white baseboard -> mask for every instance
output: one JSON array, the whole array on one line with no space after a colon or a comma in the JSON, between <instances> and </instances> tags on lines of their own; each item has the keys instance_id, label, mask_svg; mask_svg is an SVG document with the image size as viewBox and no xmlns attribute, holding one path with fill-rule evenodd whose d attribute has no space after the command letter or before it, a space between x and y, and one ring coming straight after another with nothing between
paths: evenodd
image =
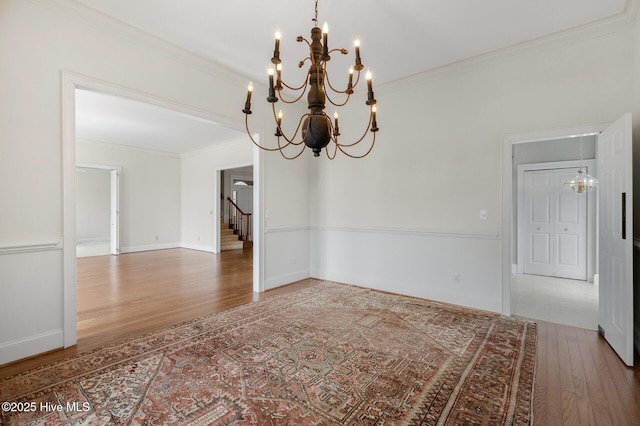
<instances>
[{"instance_id":1,"label":"white baseboard","mask_svg":"<svg viewBox=\"0 0 640 426\"><path fill-rule=\"evenodd\" d=\"M88 244L105 243L109 243L111 239L107 238L88 238L84 239L77 239L75 243L79 245L84 244Z\"/></svg>"},{"instance_id":2,"label":"white baseboard","mask_svg":"<svg viewBox=\"0 0 640 426\"><path fill-rule=\"evenodd\" d=\"M215 253L214 247L213 246L184 243L180 243L180 247L182 248L200 251L206 252Z\"/></svg>"},{"instance_id":3,"label":"white baseboard","mask_svg":"<svg viewBox=\"0 0 640 426\"><path fill-rule=\"evenodd\" d=\"M266 264L267 265L264 283L265 290L296 282L310 277L309 248L309 227L290 227L288 228L271 228L266 231L266 236L265 246L267 250L265 254Z\"/></svg>"},{"instance_id":4,"label":"white baseboard","mask_svg":"<svg viewBox=\"0 0 640 426\"><path fill-rule=\"evenodd\" d=\"M4 364L37 354L64 347L63 338L63 330L59 330L55 330L21 339L0 344L0 365Z\"/></svg>"},{"instance_id":5,"label":"white baseboard","mask_svg":"<svg viewBox=\"0 0 640 426\"><path fill-rule=\"evenodd\" d=\"M140 246L121 247L121 254L129 253L149 251L168 249L175 248L179 248L182 246L177 243L167 243L163 244L156 244Z\"/></svg>"},{"instance_id":6,"label":"white baseboard","mask_svg":"<svg viewBox=\"0 0 640 426\"><path fill-rule=\"evenodd\" d=\"M284 274L278 276L270 277L265 280L265 290L271 289L306 279L310 278L310 271L307 269Z\"/></svg>"}]
</instances>

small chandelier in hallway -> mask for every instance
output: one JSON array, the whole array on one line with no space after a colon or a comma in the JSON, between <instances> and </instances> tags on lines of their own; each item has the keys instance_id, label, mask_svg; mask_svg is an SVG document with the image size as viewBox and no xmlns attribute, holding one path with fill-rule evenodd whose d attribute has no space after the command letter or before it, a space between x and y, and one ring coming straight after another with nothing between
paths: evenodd
<instances>
[{"instance_id":1,"label":"small chandelier in hallway","mask_svg":"<svg viewBox=\"0 0 640 426\"><path fill-rule=\"evenodd\" d=\"M301 36L296 37L298 42L306 43L309 49L309 55L297 64L300 69L308 60L310 65L303 84L298 87L287 85L282 78L282 65L280 57L280 31L276 32L274 52L269 70L269 92L267 100L272 106L277 142L277 147L270 148L258 144L254 139L248 125L248 118L251 113L251 98L254 84L249 84L244 110L246 129L253 143L262 149L269 151L279 151L284 158L291 159L299 157L307 146L311 149L315 157L319 156L323 148L330 159L334 159L339 151L352 158L361 158L369 154L374 146L377 127L377 108L373 90L371 73L367 71L365 75L367 86L367 98L365 103L369 109L369 119L363 135L357 140L346 143L339 140L338 112L333 113L333 120L324 112L327 99L335 108L346 105L358 84L363 66L360 55L360 40L355 40L355 59L348 75L348 82L344 90L335 89L330 81L327 66L332 53L348 54L345 48L328 49L328 27L326 22L321 30L318 26L318 0L315 0L315 9L314 26L311 30L311 42ZM283 130L283 111L276 112L275 103L281 101L286 104L295 104L307 91L309 87L307 98L309 112L302 114L292 136L287 136ZM372 134L370 146L364 153L355 153L351 150L366 138L369 133ZM329 90L332 94L342 95L343 99L335 102L329 95ZM285 87L294 93L290 98L282 95ZM297 140L299 131L301 139ZM285 149L293 154L285 153Z\"/></svg>"},{"instance_id":2,"label":"small chandelier in hallway","mask_svg":"<svg viewBox=\"0 0 640 426\"><path fill-rule=\"evenodd\" d=\"M577 193L584 193L589 191L595 188L599 183L598 179L595 178L587 173L582 165L583 157L583 139L581 136L580 141L580 167L576 175L563 184L568 187Z\"/></svg>"}]
</instances>

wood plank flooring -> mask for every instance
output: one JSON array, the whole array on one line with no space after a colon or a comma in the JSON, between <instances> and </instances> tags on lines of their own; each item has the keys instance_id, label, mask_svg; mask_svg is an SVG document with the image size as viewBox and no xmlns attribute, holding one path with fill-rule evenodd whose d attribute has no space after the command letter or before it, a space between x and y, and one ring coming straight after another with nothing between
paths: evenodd
<instances>
[{"instance_id":1,"label":"wood plank flooring","mask_svg":"<svg viewBox=\"0 0 640 426\"><path fill-rule=\"evenodd\" d=\"M214 254L182 249L172 249L123 255L118 257L106 256L78 259L78 345L6 365L0 367L0 379L104 345L117 342L201 316L315 285L318 281L311 279L260 294L252 292L252 256L250 250L238 250ZM605 341L592 331L540 321L536 321L538 325L538 357L534 403L534 425L598 425L640 425L640 367L626 368Z\"/></svg>"}]
</instances>

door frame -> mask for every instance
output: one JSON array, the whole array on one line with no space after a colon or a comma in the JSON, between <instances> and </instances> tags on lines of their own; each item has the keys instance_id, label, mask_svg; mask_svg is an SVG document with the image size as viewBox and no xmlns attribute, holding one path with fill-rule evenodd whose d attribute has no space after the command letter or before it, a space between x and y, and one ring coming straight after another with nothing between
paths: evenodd
<instances>
[{"instance_id":1,"label":"door frame","mask_svg":"<svg viewBox=\"0 0 640 426\"><path fill-rule=\"evenodd\" d=\"M576 160L540 163L522 164L518 165L517 172L517 236L516 242L517 248L517 262L515 270L519 273L523 273L524 248L523 243L524 230L523 226L524 218L524 172L528 171L577 168L585 165L588 169L588 173L594 174L596 163L595 159L588 160ZM596 196L588 196L586 209L587 217L587 236L586 271L587 281L594 282L593 277L596 271L597 253L597 243Z\"/></svg>"},{"instance_id":2,"label":"door frame","mask_svg":"<svg viewBox=\"0 0 640 426\"><path fill-rule=\"evenodd\" d=\"M502 315L511 316L511 286L513 242L512 237L514 232L513 207L513 145L526 143L560 139L577 136L597 135L606 129L612 122L607 123L589 124L524 133L503 135L502 140L502 262L501 268L502 276Z\"/></svg>"},{"instance_id":3,"label":"door frame","mask_svg":"<svg viewBox=\"0 0 640 426\"><path fill-rule=\"evenodd\" d=\"M230 118L226 116L172 101L67 70L61 70L62 136L63 168L63 344L65 348L75 345L77 341L77 274L76 269L77 259L75 247L76 234L75 227L76 218L75 213L76 128L75 97L76 89L92 90L143 102L219 123L227 127L243 131L247 130L242 119ZM255 293L264 291L265 274L264 223L262 208L264 204L265 174L265 156L263 151L254 146L253 151L254 181L254 208L256 212L254 216L253 277L253 287ZM262 128L253 138L259 140L266 135L266 129Z\"/></svg>"},{"instance_id":4,"label":"door frame","mask_svg":"<svg viewBox=\"0 0 640 426\"><path fill-rule=\"evenodd\" d=\"M101 170L110 172L110 206L111 216L115 210L117 215L115 223L116 232L115 245L112 238L110 235L110 255L120 255L120 241L119 204L120 196L119 181L122 170L122 166L116 166L96 164L81 163L77 163L75 167L79 168ZM115 179L119 182L114 186L114 171L115 173ZM115 195L113 192L115 187Z\"/></svg>"},{"instance_id":5,"label":"door frame","mask_svg":"<svg viewBox=\"0 0 640 426\"><path fill-rule=\"evenodd\" d=\"M240 163L216 168L214 175L214 187L215 191L213 209L214 207L214 221L213 225L214 233L214 253L221 253L220 243L221 245L220 236L221 232L220 225L220 218L219 214L226 201L222 199L222 193L220 183L222 180L222 173L227 170L246 167L253 166L253 176L251 177L254 181L253 199L254 207L254 212L259 211L255 208L258 195L256 189L259 181L256 177L256 167L254 162L250 163ZM258 215L252 213L252 230L254 237L253 245L255 248L258 244L256 240L256 226L260 227ZM261 281L256 279L254 270L254 292L260 292L264 291L264 286L257 288L256 281ZM259 253L254 247L254 269L255 267L255 256Z\"/></svg>"}]
</instances>

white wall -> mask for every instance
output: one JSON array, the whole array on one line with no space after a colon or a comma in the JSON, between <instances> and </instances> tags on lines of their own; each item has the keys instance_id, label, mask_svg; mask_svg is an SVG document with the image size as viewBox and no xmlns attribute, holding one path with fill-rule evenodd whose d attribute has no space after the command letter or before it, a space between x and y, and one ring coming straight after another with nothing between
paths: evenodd
<instances>
[{"instance_id":1,"label":"white wall","mask_svg":"<svg viewBox=\"0 0 640 426\"><path fill-rule=\"evenodd\" d=\"M633 88L637 75L634 71L634 38L630 18L623 19L504 50L419 75L375 89L378 102L378 140L374 151L363 160L339 159L333 162L317 162L312 181L312 192L318 195L311 200L312 246L312 270L314 276L340 279L353 284L371 283L378 288L498 311L502 311L501 254L501 216L501 143L504 135L614 120L634 107ZM347 120L341 120L341 129L354 131ZM480 220L480 209L488 211L487 220ZM457 272L461 272L459 284L453 279Z\"/></svg>"},{"instance_id":2,"label":"white wall","mask_svg":"<svg viewBox=\"0 0 640 426\"><path fill-rule=\"evenodd\" d=\"M335 278L360 284L498 310L501 298L499 236L501 228L501 136L579 124L612 121L628 110L640 115L639 86L640 38L626 18L536 42L505 50L377 88L379 140L372 154L364 160L310 158L289 162L269 153L260 172L268 218L260 216L260 227L265 233L263 248L269 249L265 277L273 287L314 271L313 276ZM215 115L221 123L243 130L243 119L238 112L245 98L248 79L64 0L1 0L0 5L0 57L12 59L0 63L0 201L0 364L63 345L64 277L60 242L63 238L63 159L61 93L62 69ZM255 102L251 129L272 140L271 112L263 102ZM341 115L342 135L361 132L351 127L346 115ZM264 99L266 89L256 83L254 99ZM479 209L488 209L488 220L479 220ZM440 248L451 255L436 263L438 257ZM456 286L452 273L460 272L460 283ZM146 230L141 237L143 241L156 230Z\"/></svg>"},{"instance_id":3,"label":"white wall","mask_svg":"<svg viewBox=\"0 0 640 426\"><path fill-rule=\"evenodd\" d=\"M184 247L213 252L216 248L215 221L219 221L219 200L215 199L220 186L217 176L217 171L253 163L253 144L245 138L240 140L182 155L181 180L181 245Z\"/></svg>"},{"instance_id":4,"label":"white wall","mask_svg":"<svg viewBox=\"0 0 640 426\"><path fill-rule=\"evenodd\" d=\"M310 150L306 149L302 157L292 161L286 160L276 153L266 153L268 167L265 178L266 183L278 181L278 185L269 185L265 192L264 220L265 232L264 250L265 256L265 290L304 279L310 277L310 240L309 217L310 200L318 196L309 189L309 172L314 162L327 160L315 158Z\"/></svg>"},{"instance_id":5,"label":"white wall","mask_svg":"<svg viewBox=\"0 0 640 426\"><path fill-rule=\"evenodd\" d=\"M181 168L179 155L171 153L92 141L78 140L76 144L76 158L78 163L97 164L122 167L120 178L120 247L122 253L174 247L180 246L180 210Z\"/></svg>"},{"instance_id":6,"label":"white wall","mask_svg":"<svg viewBox=\"0 0 640 426\"><path fill-rule=\"evenodd\" d=\"M111 20L76 3L64 0L1 0L0 5L0 57L12 59L0 61L0 181L4 182L0 187L0 302L0 364L61 346L73 336L62 336L61 330L65 328L65 300L65 278L73 275L64 265L62 252L73 248L60 246L64 239L63 134L61 75L66 70L114 87L122 88L206 113L223 125L244 130L243 116L239 113L245 98L248 79L200 57L190 54L132 28ZM170 195L178 209L139 229L123 230L122 246L136 247L180 242L180 224L174 219L180 215L180 201L173 196L181 190L179 184ZM289 166L280 167L279 160L267 159L261 173L265 175L264 191L268 193L270 187L290 187L289 181L298 170ZM251 127L269 139L271 113L263 102L255 102ZM290 197L297 199L306 197L307 174L305 169L300 185L292 187L284 199L278 199L279 191L274 191L269 200L273 205L286 204ZM277 216L279 223L298 225L308 217L307 210L301 215L297 207ZM266 88L255 82L256 99ZM123 186L126 185L126 163L123 167ZM156 201L161 195L149 194ZM172 165L169 174L177 170Z\"/></svg>"},{"instance_id":7,"label":"white wall","mask_svg":"<svg viewBox=\"0 0 640 426\"><path fill-rule=\"evenodd\" d=\"M83 168L76 171L76 240L79 243L94 242L108 242L110 239L111 196L110 198L111 186L110 170Z\"/></svg>"}]
</instances>

